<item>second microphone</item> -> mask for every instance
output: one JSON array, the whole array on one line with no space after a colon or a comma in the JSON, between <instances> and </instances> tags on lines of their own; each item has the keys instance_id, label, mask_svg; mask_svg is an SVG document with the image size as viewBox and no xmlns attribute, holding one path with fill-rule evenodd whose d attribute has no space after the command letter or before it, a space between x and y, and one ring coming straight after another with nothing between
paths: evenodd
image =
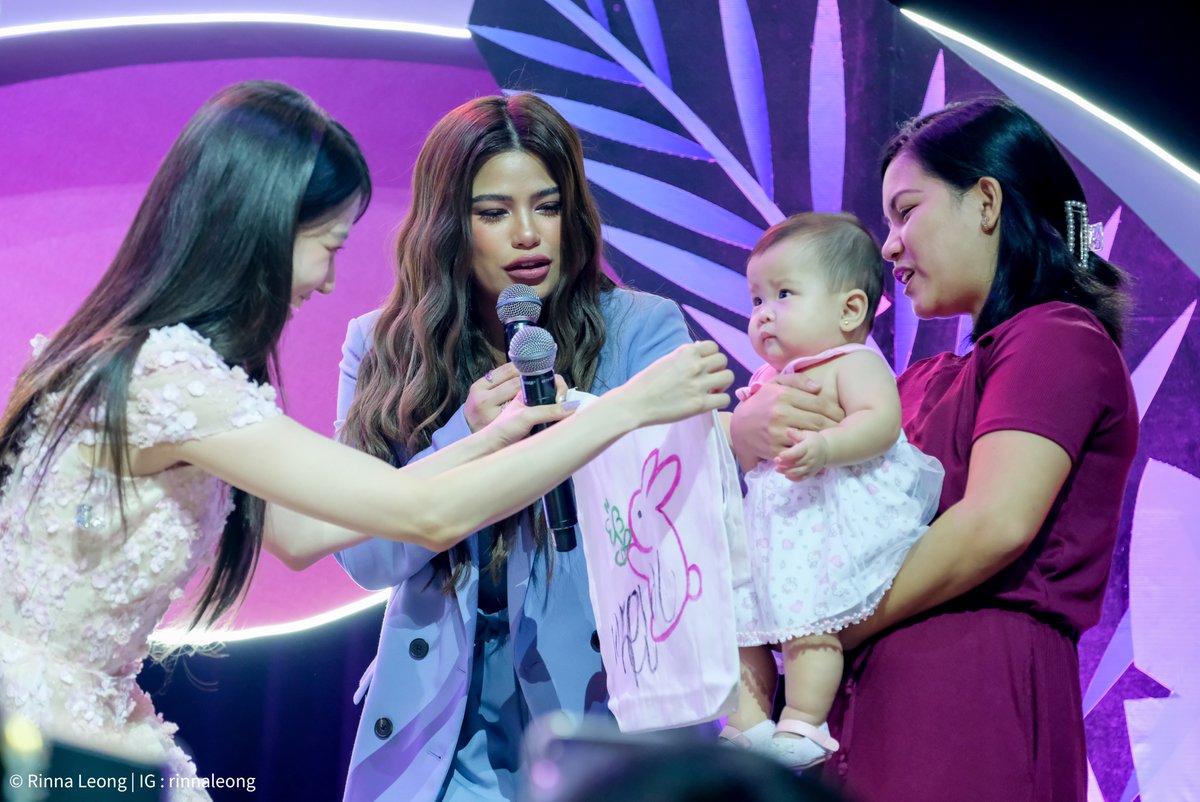
<instances>
[{"instance_id":1,"label":"second microphone","mask_svg":"<svg viewBox=\"0 0 1200 802\"><path fill-rule=\"evenodd\" d=\"M550 332L535 326L526 326L513 335L509 348L509 358L522 377L524 402L528 406L556 404L556 390L554 369L557 347ZM543 496L543 506L548 527L553 534L556 551L570 551L576 547L575 528L578 522L572 481L568 479ZM545 428L548 424L540 424L532 429L535 433Z\"/></svg>"}]
</instances>

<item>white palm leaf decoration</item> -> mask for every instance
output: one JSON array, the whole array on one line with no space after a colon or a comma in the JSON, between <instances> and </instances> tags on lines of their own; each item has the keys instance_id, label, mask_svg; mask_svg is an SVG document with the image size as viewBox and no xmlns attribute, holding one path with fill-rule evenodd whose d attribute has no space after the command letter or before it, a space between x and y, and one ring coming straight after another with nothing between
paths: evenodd
<instances>
[{"instance_id":1,"label":"white palm leaf decoration","mask_svg":"<svg viewBox=\"0 0 1200 802\"><path fill-rule=\"evenodd\" d=\"M471 30L479 37L531 59L593 79L624 83L637 82L688 137L620 110L542 92L542 96L579 129L599 137L663 155L708 162L718 167L755 213L752 220L694 192L638 170L589 158L585 165L590 182L660 219L743 252L737 266L727 266L686 247L607 225L604 234L607 244L664 278L737 315L737 326L728 324L719 331L729 353L749 371L758 365L745 333L749 305L740 263L766 227L786 216L774 202L772 154L761 63L753 23L745 0L722 0L719 11L725 40L726 65L743 129L743 143L749 153L753 175L705 121L672 88L669 59L653 2L630 3L628 11L646 60L637 56L612 33L598 3L588 7L592 14L567 0L545 0L543 8L556 12L593 46L588 51L535 35L491 25L472 24ZM711 334L717 319L702 313L691 317Z\"/></svg>"}]
</instances>

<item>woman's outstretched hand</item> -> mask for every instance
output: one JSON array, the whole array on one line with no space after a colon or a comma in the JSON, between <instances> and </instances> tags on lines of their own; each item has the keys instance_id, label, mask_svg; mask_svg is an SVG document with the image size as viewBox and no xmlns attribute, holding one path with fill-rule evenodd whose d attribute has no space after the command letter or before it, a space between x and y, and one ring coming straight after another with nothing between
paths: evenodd
<instances>
[{"instance_id":1,"label":"woman's outstretched hand","mask_svg":"<svg viewBox=\"0 0 1200 802\"><path fill-rule=\"evenodd\" d=\"M727 360L713 341L701 341L681 346L641 371L619 388L604 397L604 402L611 396L629 412L637 426L674 422L704 412L721 409L729 405L730 397L725 391L734 380L733 373L727 367Z\"/></svg>"},{"instance_id":2,"label":"woman's outstretched hand","mask_svg":"<svg viewBox=\"0 0 1200 802\"><path fill-rule=\"evenodd\" d=\"M733 372L727 369L727 360L712 340L683 345L639 372L620 387L608 393L592 405L618 413L626 428L677 421L700 413L723 408L730 403L730 396L724 392L734 380ZM526 407L519 392L506 402L493 403L493 417L484 428L494 439L496 449L507 446L524 438L536 424L555 422L571 415L574 409L563 404ZM480 397L489 399L500 396L488 393L484 382L477 382ZM556 377L560 395L566 391L560 377Z\"/></svg>"}]
</instances>

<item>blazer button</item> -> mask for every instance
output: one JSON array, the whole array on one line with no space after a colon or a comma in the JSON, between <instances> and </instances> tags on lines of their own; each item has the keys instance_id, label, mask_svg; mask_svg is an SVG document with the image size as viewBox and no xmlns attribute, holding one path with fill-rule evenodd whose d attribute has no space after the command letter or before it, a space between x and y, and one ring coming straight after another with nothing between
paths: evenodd
<instances>
[{"instance_id":1,"label":"blazer button","mask_svg":"<svg viewBox=\"0 0 1200 802\"><path fill-rule=\"evenodd\" d=\"M392 734L393 728L391 720L386 717L381 717L374 723L374 732L379 739L386 740Z\"/></svg>"},{"instance_id":2,"label":"blazer button","mask_svg":"<svg viewBox=\"0 0 1200 802\"><path fill-rule=\"evenodd\" d=\"M410 656L417 661L423 659L428 655L429 647L427 641L421 638L416 638L410 643L409 652Z\"/></svg>"},{"instance_id":3,"label":"blazer button","mask_svg":"<svg viewBox=\"0 0 1200 802\"><path fill-rule=\"evenodd\" d=\"M597 631L595 629L591 635L590 643L593 650L598 653L601 651L601 645L600 638Z\"/></svg>"}]
</instances>

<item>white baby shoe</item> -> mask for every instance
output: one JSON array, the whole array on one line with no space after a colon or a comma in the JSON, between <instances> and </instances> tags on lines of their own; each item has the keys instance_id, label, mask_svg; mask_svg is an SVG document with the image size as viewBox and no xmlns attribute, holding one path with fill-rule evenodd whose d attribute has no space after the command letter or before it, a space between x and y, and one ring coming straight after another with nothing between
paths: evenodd
<instances>
[{"instance_id":1,"label":"white baby shoe","mask_svg":"<svg viewBox=\"0 0 1200 802\"><path fill-rule=\"evenodd\" d=\"M723 728L719 736L721 745L734 746L758 751L771 741L775 731L775 723L769 719L767 719L751 727L744 732L728 725Z\"/></svg>"},{"instance_id":2,"label":"white baby shoe","mask_svg":"<svg viewBox=\"0 0 1200 802\"><path fill-rule=\"evenodd\" d=\"M827 724L823 723L818 727L802 721L793 719L783 719L776 725L773 736L767 742L752 747L756 751L769 756L791 769L796 771L810 768L823 762L840 747L838 742L830 735Z\"/></svg>"}]
</instances>

